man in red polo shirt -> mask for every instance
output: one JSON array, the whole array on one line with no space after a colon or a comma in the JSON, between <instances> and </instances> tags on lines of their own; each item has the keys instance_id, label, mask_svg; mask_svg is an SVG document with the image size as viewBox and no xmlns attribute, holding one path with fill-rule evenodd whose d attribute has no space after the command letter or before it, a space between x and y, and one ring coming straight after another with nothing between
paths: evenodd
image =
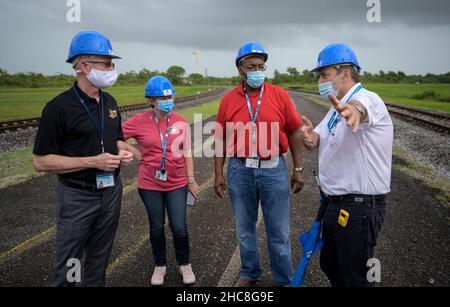
<instances>
[{"instance_id":1,"label":"man in red polo shirt","mask_svg":"<svg viewBox=\"0 0 450 307\"><path fill-rule=\"evenodd\" d=\"M291 259L290 228L290 197L288 180L284 155L290 147L293 159L294 171L291 177L291 187L294 193L298 193L304 186L302 159L301 134L300 130L301 122L294 105L287 92L283 89L264 82L266 66L268 56L261 45L255 42L248 42L241 47L236 58L236 65L240 74L244 80L240 85L225 95L220 104L215 131L215 191L218 196L224 197L226 186L223 170L225 157L229 156L228 173L228 189L236 221L236 229L240 247L241 267L240 277L235 286L250 286L260 278L261 272L257 233L257 219L259 202L262 208L268 245L271 270L275 280L281 287L290 285L293 274Z\"/></svg>"}]
</instances>

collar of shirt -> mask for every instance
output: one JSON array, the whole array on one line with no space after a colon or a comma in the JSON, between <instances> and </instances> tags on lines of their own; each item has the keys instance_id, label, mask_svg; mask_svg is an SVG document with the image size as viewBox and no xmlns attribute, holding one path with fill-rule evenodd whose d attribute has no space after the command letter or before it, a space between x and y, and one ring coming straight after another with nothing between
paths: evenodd
<instances>
[{"instance_id":1,"label":"collar of shirt","mask_svg":"<svg viewBox=\"0 0 450 307\"><path fill-rule=\"evenodd\" d=\"M244 86L244 82L243 80L238 88L237 93L241 96L245 97ZM253 92L248 92L249 97L253 97L258 95L260 94L261 86L257 91ZM264 84L265 88L267 88L266 83L265 81Z\"/></svg>"},{"instance_id":2,"label":"collar of shirt","mask_svg":"<svg viewBox=\"0 0 450 307\"><path fill-rule=\"evenodd\" d=\"M359 82L353 86L340 101L344 103L347 103L350 96L351 96L358 86L359 86L362 84Z\"/></svg>"},{"instance_id":3,"label":"collar of shirt","mask_svg":"<svg viewBox=\"0 0 450 307\"><path fill-rule=\"evenodd\" d=\"M88 96L83 90L82 91L78 85L77 81L75 81L74 86L80 95L82 99L86 102L91 102L96 104L97 106L98 104L98 103L96 99ZM107 94L106 96L104 91L103 93L103 97L104 105L107 105ZM78 97L76 97L77 99L78 101Z\"/></svg>"}]
</instances>

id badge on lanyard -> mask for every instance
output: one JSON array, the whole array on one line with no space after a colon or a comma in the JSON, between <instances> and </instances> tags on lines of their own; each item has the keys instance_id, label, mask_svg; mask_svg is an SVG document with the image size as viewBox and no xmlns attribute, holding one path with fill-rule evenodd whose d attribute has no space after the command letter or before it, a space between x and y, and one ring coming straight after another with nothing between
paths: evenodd
<instances>
[{"instance_id":1,"label":"id badge on lanyard","mask_svg":"<svg viewBox=\"0 0 450 307\"><path fill-rule=\"evenodd\" d=\"M166 171L165 165L167 153L167 147L169 135L170 113L167 117L167 122L166 133L164 137L163 136L159 126L159 123L158 118L155 111L154 110L154 115L155 121L157 125L160 137L161 144L162 150L161 169L157 171L156 172L155 178L160 181L165 182L168 180L167 169Z\"/></svg>"},{"instance_id":2,"label":"id badge on lanyard","mask_svg":"<svg viewBox=\"0 0 450 307\"><path fill-rule=\"evenodd\" d=\"M96 185L97 189L101 189L115 186L114 173L98 173L100 174L96 174Z\"/></svg>"},{"instance_id":3,"label":"id badge on lanyard","mask_svg":"<svg viewBox=\"0 0 450 307\"><path fill-rule=\"evenodd\" d=\"M261 104L264 91L264 85L263 85L260 93L256 109L254 115L251 105L249 97L247 92L244 87L244 91L249 112L252 125L251 138L251 142L250 146L252 151L249 158L246 159L246 168L259 168L260 161L256 150L257 144L257 126L256 124Z\"/></svg>"},{"instance_id":4,"label":"id badge on lanyard","mask_svg":"<svg viewBox=\"0 0 450 307\"><path fill-rule=\"evenodd\" d=\"M83 107L88 114L91 121L96 129L98 137L99 137L101 146L102 153L105 153L104 142L104 96L102 92L100 94L101 116L101 123L100 128L98 125L88 107L87 107L85 102L74 86L73 89ZM96 189L102 189L115 186L114 173L97 173L96 176Z\"/></svg>"}]
</instances>

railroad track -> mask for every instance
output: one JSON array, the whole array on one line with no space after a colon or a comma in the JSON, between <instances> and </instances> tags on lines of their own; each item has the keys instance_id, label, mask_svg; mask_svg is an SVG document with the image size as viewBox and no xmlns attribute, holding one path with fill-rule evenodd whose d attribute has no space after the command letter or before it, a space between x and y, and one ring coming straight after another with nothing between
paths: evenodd
<instances>
[{"instance_id":1,"label":"railroad track","mask_svg":"<svg viewBox=\"0 0 450 307\"><path fill-rule=\"evenodd\" d=\"M438 132L445 134L450 135L450 113L428 110L416 107L400 105L395 103L389 102L385 102L388 110L391 114L405 121L413 123L417 125L423 126ZM313 91L297 89L298 88L289 88L290 92L291 91L302 93L310 95L320 96L317 92Z\"/></svg>"},{"instance_id":2,"label":"railroad track","mask_svg":"<svg viewBox=\"0 0 450 307\"><path fill-rule=\"evenodd\" d=\"M40 118L36 117L37 118L30 118L0 122L0 133L6 133L21 130L27 129L31 127L38 127ZM177 97L175 102L180 103L191 102L199 99L208 97L213 96L223 91L223 88L217 88L208 92L197 94L196 95ZM130 112L138 110L142 110L148 108L148 103L142 103L138 104L128 105L118 107L120 111L122 113Z\"/></svg>"}]
</instances>

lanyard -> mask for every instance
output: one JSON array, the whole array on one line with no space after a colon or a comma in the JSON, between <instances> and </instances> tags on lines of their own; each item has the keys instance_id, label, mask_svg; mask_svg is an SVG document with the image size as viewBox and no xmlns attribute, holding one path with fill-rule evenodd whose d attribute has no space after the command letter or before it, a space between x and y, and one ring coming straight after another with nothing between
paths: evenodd
<instances>
[{"instance_id":1,"label":"lanyard","mask_svg":"<svg viewBox=\"0 0 450 307\"><path fill-rule=\"evenodd\" d=\"M263 83L260 93L255 112L255 114L253 114L253 110L252 109L250 100L247 91L244 86L244 88L243 88L245 95L249 113L250 115L250 119L252 122L252 135L251 137L252 141L251 141L253 145L251 157L255 158L257 157L256 146L257 137L256 132L256 122L258 117L261 104L264 91L264 85Z\"/></svg>"},{"instance_id":2,"label":"lanyard","mask_svg":"<svg viewBox=\"0 0 450 307\"><path fill-rule=\"evenodd\" d=\"M167 151L167 146L169 135L169 129L170 117L170 113L167 117L167 124L165 136L164 138L163 135L160 129L159 125L159 121L157 115L155 111L153 111L154 116L158 129L160 137L161 144L162 150L161 169L162 170L166 169L165 168L165 164Z\"/></svg>"},{"instance_id":3,"label":"lanyard","mask_svg":"<svg viewBox=\"0 0 450 307\"><path fill-rule=\"evenodd\" d=\"M255 114L253 114L253 112L248 94L246 89L244 88L243 87L245 95L249 112L250 114L250 118L253 123L256 123L259 113L259 111L261 104L264 91L264 85L262 85L257 105L255 112Z\"/></svg>"},{"instance_id":4,"label":"lanyard","mask_svg":"<svg viewBox=\"0 0 450 307\"><path fill-rule=\"evenodd\" d=\"M327 124L328 130L332 135L334 135L333 131L335 127L340 120L340 117L336 111L334 111L330 119ZM363 87L362 85L359 85L353 92L350 96L345 103L348 103L354 94L355 94L360 91Z\"/></svg>"},{"instance_id":5,"label":"lanyard","mask_svg":"<svg viewBox=\"0 0 450 307\"><path fill-rule=\"evenodd\" d=\"M105 153L104 144L104 107L103 103L104 99L103 93L102 91L100 95L101 113L101 127L98 126L97 122L94 118L88 107L87 107L85 102L81 97L79 93L75 87L73 87L74 92L75 92L79 99L81 104L82 104L89 116L95 128L96 128L97 134L101 142L101 145L102 153Z\"/></svg>"}]
</instances>

